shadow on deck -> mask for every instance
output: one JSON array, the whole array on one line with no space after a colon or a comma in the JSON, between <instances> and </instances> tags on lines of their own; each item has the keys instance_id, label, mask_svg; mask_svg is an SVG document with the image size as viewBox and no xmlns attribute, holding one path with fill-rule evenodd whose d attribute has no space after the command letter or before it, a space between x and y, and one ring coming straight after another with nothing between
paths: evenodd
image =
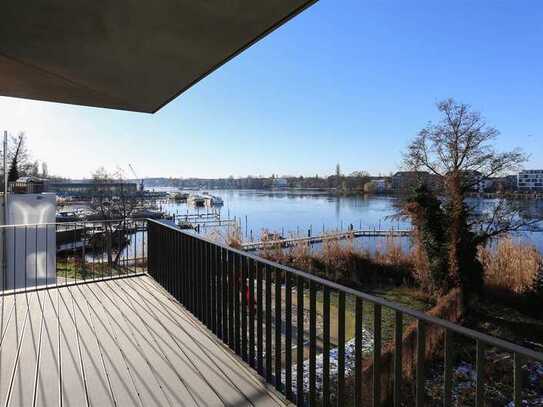
<instances>
[{"instance_id":1,"label":"shadow on deck","mask_svg":"<svg viewBox=\"0 0 543 407\"><path fill-rule=\"evenodd\" d=\"M145 275L4 296L0 297L0 405L5 406L208 406L285 405L284 401L265 385L254 372L227 348L150 277Z\"/></svg>"}]
</instances>

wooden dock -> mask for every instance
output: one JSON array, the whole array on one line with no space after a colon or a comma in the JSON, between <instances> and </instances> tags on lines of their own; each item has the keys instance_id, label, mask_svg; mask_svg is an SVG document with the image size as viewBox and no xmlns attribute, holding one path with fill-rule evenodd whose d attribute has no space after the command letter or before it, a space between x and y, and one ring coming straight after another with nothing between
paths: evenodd
<instances>
[{"instance_id":1,"label":"wooden dock","mask_svg":"<svg viewBox=\"0 0 543 407\"><path fill-rule=\"evenodd\" d=\"M343 240L352 238L373 237L408 237L412 235L412 230L401 230L397 229L387 230L371 230L355 230L342 232L321 234L321 235L298 237L283 239L252 242L246 242L241 245L242 249L246 251L251 251L260 250L267 247L288 247L300 243L316 244L328 240Z\"/></svg>"}]
</instances>

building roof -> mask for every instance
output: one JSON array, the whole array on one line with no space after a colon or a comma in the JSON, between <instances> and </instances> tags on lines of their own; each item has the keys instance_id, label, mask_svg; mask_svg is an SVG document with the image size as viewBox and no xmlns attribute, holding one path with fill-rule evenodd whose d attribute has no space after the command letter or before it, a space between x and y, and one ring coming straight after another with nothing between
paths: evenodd
<instances>
[{"instance_id":1,"label":"building roof","mask_svg":"<svg viewBox=\"0 0 543 407\"><path fill-rule=\"evenodd\" d=\"M417 176L428 175L430 174L426 171L399 171L394 174L393 173L393 177L406 176Z\"/></svg>"},{"instance_id":2,"label":"building roof","mask_svg":"<svg viewBox=\"0 0 543 407\"><path fill-rule=\"evenodd\" d=\"M317 0L220 1L164 0L145 2L137 0L71 1L51 0L41 3L12 1L3 4L0 28L0 95L144 112L155 112L170 101L226 62L305 9Z\"/></svg>"}]
</instances>

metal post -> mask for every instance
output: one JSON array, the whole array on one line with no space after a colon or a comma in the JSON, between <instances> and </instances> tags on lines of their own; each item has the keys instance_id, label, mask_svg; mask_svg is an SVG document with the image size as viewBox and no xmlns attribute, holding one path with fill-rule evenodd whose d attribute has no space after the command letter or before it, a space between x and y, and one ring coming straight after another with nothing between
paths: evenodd
<instances>
[{"instance_id":1,"label":"metal post","mask_svg":"<svg viewBox=\"0 0 543 407\"><path fill-rule=\"evenodd\" d=\"M8 187L7 155L7 142L8 136L7 131L4 131L3 150L3 159L4 181L4 215L3 217L4 225L7 225L9 220L8 215L8 199L7 195ZM5 227L3 231L2 242L2 249L3 247L2 256L2 280L3 284L2 288L6 290L6 286L7 278L6 280L7 266L7 230Z\"/></svg>"}]
</instances>

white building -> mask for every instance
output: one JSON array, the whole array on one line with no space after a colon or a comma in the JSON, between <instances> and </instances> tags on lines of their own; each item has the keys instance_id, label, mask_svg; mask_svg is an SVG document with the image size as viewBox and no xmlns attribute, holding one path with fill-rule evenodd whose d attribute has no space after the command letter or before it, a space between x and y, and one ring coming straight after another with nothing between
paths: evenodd
<instances>
[{"instance_id":1,"label":"white building","mask_svg":"<svg viewBox=\"0 0 543 407\"><path fill-rule=\"evenodd\" d=\"M387 191L387 180L385 179L377 179L373 180L374 184L375 184L376 192L379 193L383 193Z\"/></svg>"},{"instance_id":2,"label":"white building","mask_svg":"<svg viewBox=\"0 0 543 407\"><path fill-rule=\"evenodd\" d=\"M284 188L288 187L288 180L285 178L275 178L273 181L273 186L276 188Z\"/></svg>"},{"instance_id":3,"label":"white building","mask_svg":"<svg viewBox=\"0 0 543 407\"><path fill-rule=\"evenodd\" d=\"M518 178L518 187L519 191L543 191L543 170L524 170L519 173Z\"/></svg>"}]
</instances>

